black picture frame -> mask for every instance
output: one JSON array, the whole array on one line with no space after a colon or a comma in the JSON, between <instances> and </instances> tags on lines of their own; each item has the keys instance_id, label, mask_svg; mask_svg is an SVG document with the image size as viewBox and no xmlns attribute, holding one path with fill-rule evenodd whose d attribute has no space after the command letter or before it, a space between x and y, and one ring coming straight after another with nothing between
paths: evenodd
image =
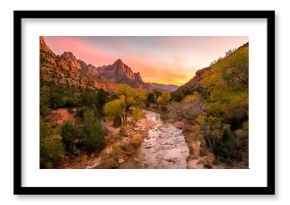
<instances>
[{"instance_id":1,"label":"black picture frame","mask_svg":"<svg viewBox=\"0 0 290 205\"><path fill-rule=\"evenodd\" d=\"M126 194L135 195L206 195L218 195L222 194L231 195L271 195L275 194L275 11L14 11L14 194L19 195L38 195L40 194L45 195L49 194L60 195L75 195L84 194L89 195L93 194L106 195L122 195ZM23 72L21 63L22 58L21 49L22 29L21 31L22 19L35 18L41 19L54 18L135 18L139 19L154 18L213 18L222 19L226 18L239 19L267 19L267 152L267 187L26 187L22 186L22 162L21 158L22 152L21 146L22 142L22 123L21 119L22 115L22 95L21 88L22 83L21 78Z\"/></svg>"}]
</instances>

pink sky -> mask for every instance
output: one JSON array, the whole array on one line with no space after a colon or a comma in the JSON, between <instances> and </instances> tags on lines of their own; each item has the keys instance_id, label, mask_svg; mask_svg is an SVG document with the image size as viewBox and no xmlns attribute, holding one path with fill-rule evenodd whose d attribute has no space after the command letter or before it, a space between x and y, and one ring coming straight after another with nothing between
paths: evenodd
<instances>
[{"instance_id":1,"label":"pink sky","mask_svg":"<svg viewBox=\"0 0 290 205\"><path fill-rule=\"evenodd\" d=\"M248 37L244 36L223 36L221 37L211 36L137 36L66 36L45 36L46 43L55 53L59 55L66 51L72 52L77 58L84 61L88 64L92 64L97 67L99 66L111 64L118 59L121 58L125 64L131 67L134 72L140 72L142 77L145 82L152 82L181 85L185 83L193 77L196 71L209 65L212 61L225 54L226 51L237 48L248 41Z\"/></svg>"}]
</instances>

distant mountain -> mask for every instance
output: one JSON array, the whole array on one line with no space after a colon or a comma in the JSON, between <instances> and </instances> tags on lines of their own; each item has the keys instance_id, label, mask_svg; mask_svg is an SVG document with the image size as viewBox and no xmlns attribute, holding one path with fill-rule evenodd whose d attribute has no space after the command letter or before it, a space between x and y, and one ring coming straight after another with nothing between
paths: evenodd
<instances>
[{"instance_id":1,"label":"distant mountain","mask_svg":"<svg viewBox=\"0 0 290 205\"><path fill-rule=\"evenodd\" d=\"M154 83L150 83L150 84L153 88L158 89L162 91L164 91L173 92L179 88L179 86L171 84L162 84Z\"/></svg>"},{"instance_id":2,"label":"distant mountain","mask_svg":"<svg viewBox=\"0 0 290 205\"><path fill-rule=\"evenodd\" d=\"M77 59L72 52L65 52L60 56L53 53L53 52L47 45L44 38L40 36L40 70L41 78L42 82L52 82L60 84L66 84L86 88L90 87L95 88L101 88L109 90L112 90L116 88L117 84L125 83L135 88L138 88L150 91L150 90L154 89L152 85L148 83L143 82L140 72L134 73L133 70L120 59L116 60L112 65L105 65L101 67L96 67L90 64L86 64L83 60Z\"/></svg>"},{"instance_id":3,"label":"distant mountain","mask_svg":"<svg viewBox=\"0 0 290 205\"><path fill-rule=\"evenodd\" d=\"M104 66L98 68L100 75L104 77L104 78L117 84L124 83L129 85L135 88L141 88L147 90L151 90L153 89L151 85L147 83L143 82L142 78L139 72L135 73L134 74L133 70L120 59L117 59L112 65Z\"/></svg>"}]
</instances>

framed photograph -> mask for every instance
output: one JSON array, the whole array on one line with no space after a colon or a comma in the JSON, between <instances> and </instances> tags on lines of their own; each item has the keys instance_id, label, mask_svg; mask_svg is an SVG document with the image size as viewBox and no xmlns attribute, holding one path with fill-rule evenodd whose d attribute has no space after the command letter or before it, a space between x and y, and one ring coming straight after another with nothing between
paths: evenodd
<instances>
[{"instance_id":1,"label":"framed photograph","mask_svg":"<svg viewBox=\"0 0 290 205\"><path fill-rule=\"evenodd\" d=\"M14 11L14 194L148 194L153 195L192 194L275 194L275 40L275 11Z\"/></svg>"}]
</instances>

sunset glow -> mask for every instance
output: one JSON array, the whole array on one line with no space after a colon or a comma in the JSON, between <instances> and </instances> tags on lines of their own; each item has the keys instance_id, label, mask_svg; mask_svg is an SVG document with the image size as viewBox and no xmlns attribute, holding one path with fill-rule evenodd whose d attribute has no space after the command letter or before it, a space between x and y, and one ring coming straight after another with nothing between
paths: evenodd
<instances>
[{"instance_id":1,"label":"sunset glow","mask_svg":"<svg viewBox=\"0 0 290 205\"><path fill-rule=\"evenodd\" d=\"M144 82L153 82L165 84L170 84L181 85L185 83L193 77L196 71L209 65L213 61L221 56L224 56L226 51L237 48L248 41L248 37L244 36L201 37L197 36L108 36L104 37L100 36L88 36L84 37L70 36L46 36L45 39L47 44L55 54L61 55L65 51L71 51L77 58L82 60L97 67L99 66L112 64L115 61L120 58L135 72L140 72Z\"/></svg>"}]
</instances>

